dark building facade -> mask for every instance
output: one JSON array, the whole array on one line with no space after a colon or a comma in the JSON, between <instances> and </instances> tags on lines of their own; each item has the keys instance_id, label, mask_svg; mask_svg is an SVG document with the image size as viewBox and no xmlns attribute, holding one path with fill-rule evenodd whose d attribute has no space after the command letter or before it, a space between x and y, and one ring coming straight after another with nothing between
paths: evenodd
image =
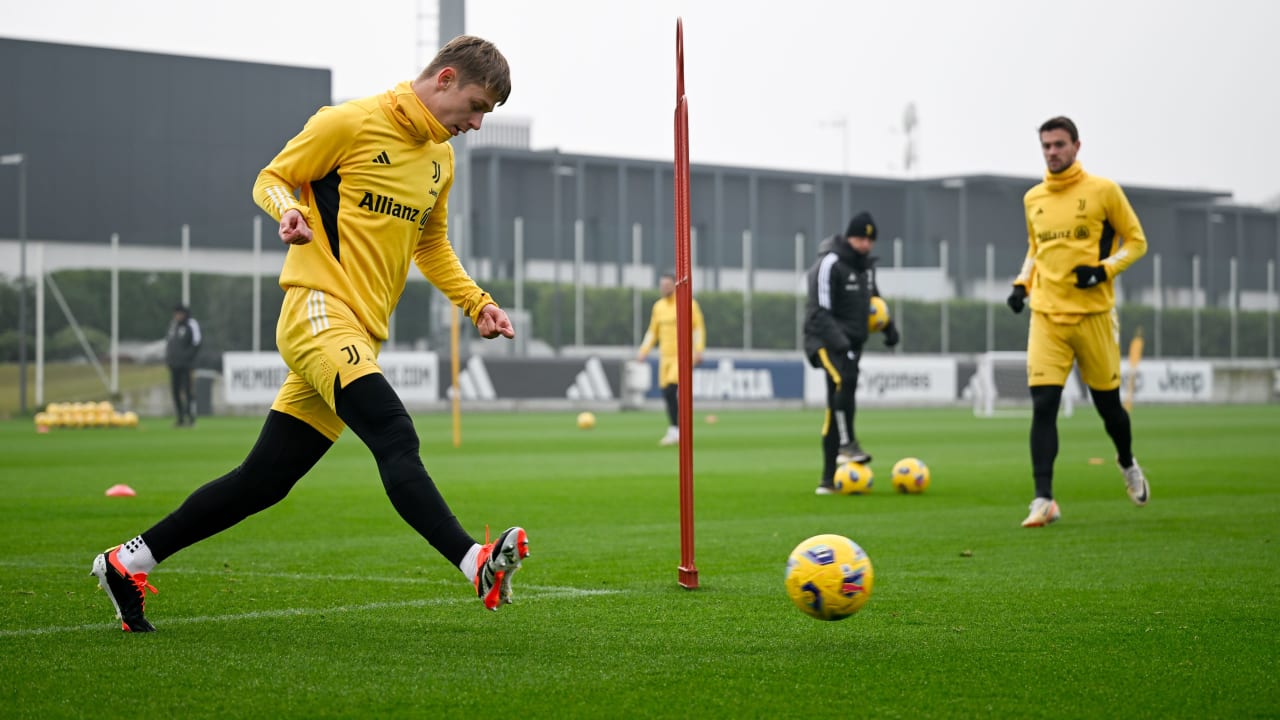
<instances>
[{"instance_id":1,"label":"dark building facade","mask_svg":"<svg viewBox=\"0 0 1280 720\"><path fill-rule=\"evenodd\" d=\"M105 242L113 232L129 245L176 245L183 224L188 224L192 246L244 245L256 207L250 193L257 173L316 109L331 102L330 70L178 56L0 38L0 153L22 153L27 160L28 238L48 241ZM0 238L17 237L16 173L0 171Z\"/></svg>"}]
</instances>

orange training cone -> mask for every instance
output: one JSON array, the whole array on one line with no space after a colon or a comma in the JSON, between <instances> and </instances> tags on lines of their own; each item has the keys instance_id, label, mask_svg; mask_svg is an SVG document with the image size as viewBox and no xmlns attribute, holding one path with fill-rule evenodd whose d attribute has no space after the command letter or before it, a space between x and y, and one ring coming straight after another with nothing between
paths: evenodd
<instances>
[{"instance_id":1,"label":"orange training cone","mask_svg":"<svg viewBox=\"0 0 1280 720\"><path fill-rule=\"evenodd\" d=\"M105 495L109 497L132 497L137 495L136 491L129 486L124 484L116 484L106 490Z\"/></svg>"}]
</instances>

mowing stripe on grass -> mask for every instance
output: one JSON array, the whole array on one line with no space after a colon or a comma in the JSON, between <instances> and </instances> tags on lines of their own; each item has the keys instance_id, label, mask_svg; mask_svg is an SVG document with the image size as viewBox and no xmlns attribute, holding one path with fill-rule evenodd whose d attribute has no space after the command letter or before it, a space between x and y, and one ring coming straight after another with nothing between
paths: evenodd
<instances>
[{"instance_id":1,"label":"mowing stripe on grass","mask_svg":"<svg viewBox=\"0 0 1280 720\"><path fill-rule=\"evenodd\" d=\"M268 618L297 617L376 610L436 606L475 602L475 598L438 598L391 602L379 602L356 605L321 608L287 608L220 615L165 618L161 625L213 623ZM591 590L567 587L530 586L524 584L520 597L520 601L573 597L585 597L618 594L620 590ZM0 637L36 636L85 631L100 631L107 627L114 627L114 623L94 623L72 626L57 626L11 630L0 630Z\"/></svg>"}]
</instances>

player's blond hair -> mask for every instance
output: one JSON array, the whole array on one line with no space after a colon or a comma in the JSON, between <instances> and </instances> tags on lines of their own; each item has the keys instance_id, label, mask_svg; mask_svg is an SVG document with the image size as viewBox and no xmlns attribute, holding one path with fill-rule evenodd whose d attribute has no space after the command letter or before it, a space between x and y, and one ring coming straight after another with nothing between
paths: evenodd
<instances>
[{"instance_id":1,"label":"player's blond hair","mask_svg":"<svg viewBox=\"0 0 1280 720\"><path fill-rule=\"evenodd\" d=\"M457 71L461 85L479 84L496 96L496 106L505 103L511 91L510 69L507 60L491 42L475 36L462 35L454 38L441 48L433 59L418 77L419 81L429 79L448 66Z\"/></svg>"}]
</instances>

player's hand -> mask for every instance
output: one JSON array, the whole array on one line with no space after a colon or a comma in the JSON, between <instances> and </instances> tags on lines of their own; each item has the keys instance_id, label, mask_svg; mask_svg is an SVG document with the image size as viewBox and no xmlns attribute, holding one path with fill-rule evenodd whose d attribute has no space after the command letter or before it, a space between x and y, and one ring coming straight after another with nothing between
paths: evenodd
<instances>
[{"instance_id":1,"label":"player's hand","mask_svg":"<svg viewBox=\"0 0 1280 720\"><path fill-rule=\"evenodd\" d=\"M291 208L282 215L279 227L279 237L284 243L294 245L304 245L312 241L313 233L307 222L300 211L295 208Z\"/></svg>"},{"instance_id":2,"label":"player's hand","mask_svg":"<svg viewBox=\"0 0 1280 720\"><path fill-rule=\"evenodd\" d=\"M697 367L702 363L703 353L698 351L694 351L691 358L693 367Z\"/></svg>"},{"instance_id":3,"label":"player's hand","mask_svg":"<svg viewBox=\"0 0 1280 720\"><path fill-rule=\"evenodd\" d=\"M892 320L885 327L883 331L884 337L884 344L888 347L893 347L899 344L900 340L900 334Z\"/></svg>"},{"instance_id":4,"label":"player's hand","mask_svg":"<svg viewBox=\"0 0 1280 720\"><path fill-rule=\"evenodd\" d=\"M1025 300L1027 296L1027 292L1025 287L1021 285L1015 285L1012 292L1007 299L1007 304L1014 313L1021 313L1025 305Z\"/></svg>"},{"instance_id":5,"label":"player's hand","mask_svg":"<svg viewBox=\"0 0 1280 720\"><path fill-rule=\"evenodd\" d=\"M1077 278L1075 287L1080 288L1089 288L1105 281L1107 277L1105 268L1101 266L1090 266L1082 265L1074 268L1074 272Z\"/></svg>"},{"instance_id":6,"label":"player's hand","mask_svg":"<svg viewBox=\"0 0 1280 720\"><path fill-rule=\"evenodd\" d=\"M508 316L504 311L493 304L488 304L482 309L476 322L477 329L481 336L487 339L495 338L500 335L507 338L514 338L515 334L514 328Z\"/></svg>"}]
</instances>

